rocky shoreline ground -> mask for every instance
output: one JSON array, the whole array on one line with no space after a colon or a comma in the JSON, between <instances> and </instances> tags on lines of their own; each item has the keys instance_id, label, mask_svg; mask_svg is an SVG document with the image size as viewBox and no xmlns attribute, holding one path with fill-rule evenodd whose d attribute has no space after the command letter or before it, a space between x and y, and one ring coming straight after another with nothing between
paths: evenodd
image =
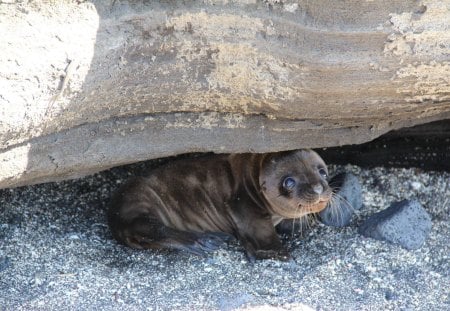
<instances>
[{"instance_id":1,"label":"rocky shoreline ground","mask_svg":"<svg viewBox=\"0 0 450 311\"><path fill-rule=\"evenodd\" d=\"M112 191L129 176L161 162L153 161L110 170L77 180L0 190L0 310L269 310L274 309L299 310L443 310L450 308L450 244L450 174L445 172L424 172L417 169L392 169L384 168L364 169L354 166L331 167L334 173L341 171L352 172L362 184L363 207L355 213L349 227L335 228L318 224L303 234L285 238L285 242L295 259L295 263L281 263L268 260L251 265L246 259L240 246L234 242L204 258L181 253L169 252L137 251L119 245L112 239L105 218L108 199ZM388 207L392 202L416 198L433 219L431 233L422 247L416 250L407 250L395 245L358 235L358 226L369 216Z\"/></svg>"}]
</instances>

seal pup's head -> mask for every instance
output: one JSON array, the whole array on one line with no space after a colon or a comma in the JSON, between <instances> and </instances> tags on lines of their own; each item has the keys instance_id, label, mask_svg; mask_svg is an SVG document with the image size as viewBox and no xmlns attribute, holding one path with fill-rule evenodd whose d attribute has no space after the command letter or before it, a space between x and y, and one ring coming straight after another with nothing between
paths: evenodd
<instances>
[{"instance_id":1,"label":"seal pup's head","mask_svg":"<svg viewBox=\"0 0 450 311\"><path fill-rule=\"evenodd\" d=\"M273 214L285 218L298 218L311 213L317 213L324 209L331 198L332 194L332 190L327 183L328 173L327 167L321 157L315 152L311 150L298 150L292 151L269 154L262 159L259 177L259 182L263 196L268 203L268 207Z\"/></svg>"}]
</instances>

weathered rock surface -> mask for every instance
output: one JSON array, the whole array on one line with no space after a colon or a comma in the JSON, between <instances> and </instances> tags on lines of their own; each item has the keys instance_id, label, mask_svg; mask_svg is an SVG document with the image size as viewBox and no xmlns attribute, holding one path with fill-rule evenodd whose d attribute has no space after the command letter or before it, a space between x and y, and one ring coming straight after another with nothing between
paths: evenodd
<instances>
[{"instance_id":1,"label":"weathered rock surface","mask_svg":"<svg viewBox=\"0 0 450 311\"><path fill-rule=\"evenodd\" d=\"M360 226L359 231L362 235L376 239L386 241L391 243L398 244L407 249L412 250L420 248L427 238L431 230L432 223L429 215L417 200L402 200L404 201L394 203L388 208L371 216Z\"/></svg>"},{"instance_id":2,"label":"weathered rock surface","mask_svg":"<svg viewBox=\"0 0 450 311\"><path fill-rule=\"evenodd\" d=\"M448 0L406 1L402 0L361 2L356 0L299 2L295 1L201 1L184 3L160 1L137 4L133 1L99 1L79 3L67 0L56 3L0 1L0 69L0 188L74 177L130 162L189 152L260 152L307 147L325 147L366 142L390 130L450 117L450 16Z\"/></svg>"}]
</instances>

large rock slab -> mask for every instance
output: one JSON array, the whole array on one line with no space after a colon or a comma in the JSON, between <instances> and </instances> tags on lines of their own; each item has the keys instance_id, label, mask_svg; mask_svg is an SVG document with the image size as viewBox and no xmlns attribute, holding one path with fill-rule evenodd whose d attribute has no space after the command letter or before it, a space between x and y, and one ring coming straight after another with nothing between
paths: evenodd
<instances>
[{"instance_id":1,"label":"large rock slab","mask_svg":"<svg viewBox=\"0 0 450 311\"><path fill-rule=\"evenodd\" d=\"M450 117L450 14L447 1L434 0L424 1L316 1L299 3L295 1L205 1L183 3L160 1L137 4L133 1L96 1L92 3L64 1L54 4L0 1L0 47L0 65L2 69L0 81L0 188L74 177L130 162L189 152L261 152L308 147L321 147L357 144L371 140L390 130Z\"/></svg>"}]
</instances>

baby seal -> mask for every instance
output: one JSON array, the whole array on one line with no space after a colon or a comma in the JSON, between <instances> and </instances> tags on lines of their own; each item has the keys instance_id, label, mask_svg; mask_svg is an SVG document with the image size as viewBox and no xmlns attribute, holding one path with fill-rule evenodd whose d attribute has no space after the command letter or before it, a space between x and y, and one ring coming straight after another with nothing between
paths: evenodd
<instances>
[{"instance_id":1,"label":"baby seal","mask_svg":"<svg viewBox=\"0 0 450 311\"><path fill-rule=\"evenodd\" d=\"M154 248L166 248L186 250L198 255L216 249L224 237L231 235L238 239L245 249L247 257L251 261L258 259L270 259L287 260L291 258L288 252L283 246L275 230L275 226L284 219L299 218L311 213L317 213L324 209L331 198L332 191L327 182L328 172L324 162L317 153L311 150L298 150L277 153L213 155L200 158L178 160L153 170L147 177L137 177L127 182L113 196L108 214L110 227L115 238L128 246L141 249Z\"/></svg>"}]
</instances>

